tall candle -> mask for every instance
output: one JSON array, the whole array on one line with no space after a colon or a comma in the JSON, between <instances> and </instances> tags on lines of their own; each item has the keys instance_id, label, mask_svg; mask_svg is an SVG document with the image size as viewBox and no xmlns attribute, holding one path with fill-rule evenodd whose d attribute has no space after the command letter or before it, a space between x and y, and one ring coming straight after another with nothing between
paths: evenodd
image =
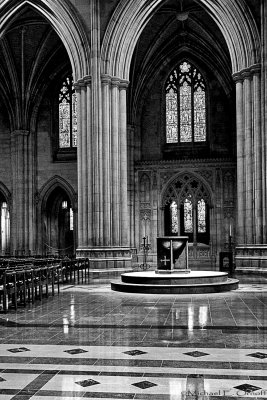
<instances>
[{"instance_id":1,"label":"tall candle","mask_svg":"<svg viewBox=\"0 0 267 400\"><path fill-rule=\"evenodd\" d=\"M231 224L230 222L230 228L229 235L230 237L232 232L231 231Z\"/></svg>"}]
</instances>

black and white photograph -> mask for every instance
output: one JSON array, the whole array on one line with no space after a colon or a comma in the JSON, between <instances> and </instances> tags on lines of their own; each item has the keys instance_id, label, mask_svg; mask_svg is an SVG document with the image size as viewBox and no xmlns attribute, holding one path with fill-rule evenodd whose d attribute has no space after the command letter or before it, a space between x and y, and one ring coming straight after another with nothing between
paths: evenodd
<instances>
[{"instance_id":1,"label":"black and white photograph","mask_svg":"<svg viewBox=\"0 0 267 400\"><path fill-rule=\"evenodd\" d=\"M0 0L0 400L54 400L91 399L114 400L267 400L267 260L267 0Z\"/></svg>"}]
</instances>

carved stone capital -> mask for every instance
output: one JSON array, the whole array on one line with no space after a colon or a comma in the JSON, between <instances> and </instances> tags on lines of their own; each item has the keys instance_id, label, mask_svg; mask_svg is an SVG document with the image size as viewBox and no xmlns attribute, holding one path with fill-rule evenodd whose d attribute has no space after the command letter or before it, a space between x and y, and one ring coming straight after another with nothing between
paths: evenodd
<instances>
[{"instance_id":1,"label":"carved stone capital","mask_svg":"<svg viewBox=\"0 0 267 400\"><path fill-rule=\"evenodd\" d=\"M111 83L111 76L107 74L102 74L101 77L101 81L102 85L110 85Z\"/></svg>"},{"instance_id":2,"label":"carved stone capital","mask_svg":"<svg viewBox=\"0 0 267 400\"><path fill-rule=\"evenodd\" d=\"M261 65L259 64L255 64L238 72L233 74L233 79L236 83L239 82L243 82L244 79L252 79L254 74L260 74L261 72Z\"/></svg>"}]
</instances>

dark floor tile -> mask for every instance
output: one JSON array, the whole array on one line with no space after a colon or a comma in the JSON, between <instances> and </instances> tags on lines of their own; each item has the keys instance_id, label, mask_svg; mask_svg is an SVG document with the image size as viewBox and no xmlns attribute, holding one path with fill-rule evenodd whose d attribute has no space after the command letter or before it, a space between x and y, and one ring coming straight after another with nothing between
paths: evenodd
<instances>
[{"instance_id":1,"label":"dark floor tile","mask_svg":"<svg viewBox=\"0 0 267 400\"><path fill-rule=\"evenodd\" d=\"M64 391L45 390L41 390L38 392L38 396L44 397L44 400L45 400L45 397L49 396L53 398L54 397L62 397L62 400L65 398L63 397L78 398L83 398L86 393L87 392L79 391L76 392L72 391L68 391L70 392Z\"/></svg>"},{"instance_id":2,"label":"dark floor tile","mask_svg":"<svg viewBox=\"0 0 267 400\"><path fill-rule=\"evenodd\" d=\"M170 400L170 396L169 395L157 394L147 394L143 393L145 394L136 394L134 398L136 400Z\"/></svg>"},{"instance_id":3,"label":"dark floor tile","mask_svg":"<svg viewBox=\"0 0 267 400\"><path fill-rule=\"evenodd\" d=\"M42 357L38 357L40 358L36 358L29 363L34 364L47 364L66 365L93 365L97 359L79 358L54 358Z\"/></svg>"},{"instance_id":4,"label":"dark floor tile","mask_svg":"<svg viewBox=\"0 0 267 400\"><path fill-rule=\"evenodd\" d=\"M195 360L189 361L185 361L167 360L163 360L162 363L162 368L166 367L177 368L196 368L217 369L227 369L231 368L232 363L228 362L214 362L202 361L194 359ZM232 368L234 368L233 365Z\"/></svg>"},{"instance_id":5,"label":"dark floor tile","mask_svg":"<svg viewBox=\"0 0 267 400\"><path fill-rule=\"evenodd\" d=\"M240 369L247 370L245 369L258 370L267 370L267 364L251 362L230 362L232 370L233 369Z\"/></svg>"},{"instance_id":6,"label":"dark floor tile","mask_svg":"<svg viewBox=\"0 0 267 400\"><path fill-rule=\"evenodd\" d=\"M92 392L83 394L83 398L87 398L91 399L92 398L96 398L121 399L134 399L136 398L134 394L130 393L110 393Z\"/></svg>"}]
</instances>

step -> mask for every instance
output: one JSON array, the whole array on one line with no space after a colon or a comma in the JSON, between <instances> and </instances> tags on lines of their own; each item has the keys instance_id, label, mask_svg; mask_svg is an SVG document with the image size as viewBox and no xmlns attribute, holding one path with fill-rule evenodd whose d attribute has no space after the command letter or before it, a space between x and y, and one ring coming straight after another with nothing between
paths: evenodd
<instances>
[{"instance_id":1,"label":"step","mask_svg":"<svg viewBox=\"0 0 267 400\"><path fill-rule=\"evenodd\" d=\"M111 282L111 289L115 291L134 293L162 294L192 294L213 293L224 292L234 290L238 288L239 280L235 279L228 278L226 282L213 283L193 284L170 285L152 284L140 284L128 283L120 281L116 282Z\"/></svg>"}]
</instances>

